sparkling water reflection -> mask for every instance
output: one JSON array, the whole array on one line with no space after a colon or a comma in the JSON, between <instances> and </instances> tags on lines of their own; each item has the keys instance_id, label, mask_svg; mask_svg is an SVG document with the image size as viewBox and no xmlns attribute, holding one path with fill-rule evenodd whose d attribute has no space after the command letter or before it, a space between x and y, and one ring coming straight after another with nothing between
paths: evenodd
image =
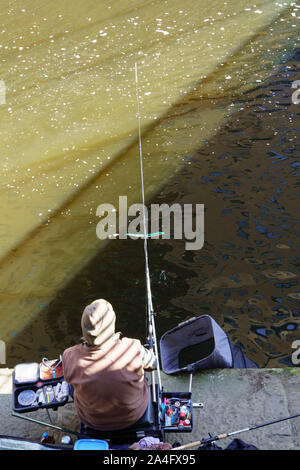
<instances>
[{"instance_id":1,"label":"sparkling water reflection","mask_svg":"<svg viewBox=\"0 0 300 470\"><path fill-rule=\"evenodd\" d=\"M149 244L152 287L157 317L158 336L171 327L192 316L208 313L225 329L233 343L241 345L248 356L262 367L280 367L291 365L291 343L300 337L300 291L298 278L299 256L299 204L296 199L299 194L299 149L296 138L300 107L291 103L291 84L299 72L298 55L282 66L276 75L238 100L240 111L226 123L220 132L197 151L185 157L180 170L150 202L163 203L205 203L205 245L201 251L185 251L183 240L151 240ZM141 240L114 240L104 251L99 253L56 298L9 346L10 361L32 360L44 353L54 357L67 346L77 341L80 335L80 317L83 306L95 298L102 297L110 299L118 315L118 328L126 334L145 339L145 293L143 248ZM197 103L192 102L193 112L197 111Z\"/></svg>"}]
</instances>

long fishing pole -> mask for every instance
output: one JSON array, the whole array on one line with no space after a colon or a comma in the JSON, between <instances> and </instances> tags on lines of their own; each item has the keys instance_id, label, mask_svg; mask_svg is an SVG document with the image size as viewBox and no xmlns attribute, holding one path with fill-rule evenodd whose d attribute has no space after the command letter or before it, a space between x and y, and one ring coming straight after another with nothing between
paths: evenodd
<instances>
[{"instance_id":1,"label":"long fishing pole","mask_svg":"<svg viewBox=\"0 0 300 470\"><path fill-rule=\"evenodd\" d=\"M15 417L41 425L47 427L63 432L66 434L72 434L76 436L81 439L86 439L88 435L80 433L79 433L75 431L58 426L48 423L32 418L23 415L19 413L16 413L12 412L11 415Z\"/></svg>"},{"instance_id":2,"label":"long fishing pole","mask_svg":"<svg viewBox=\"0 0 300 470\"><path fill-rule=\"evenodd\" d=\"M267 426L284 421L296 418L296 417L300 417L300 412L299 414L293 415L288 417L282 418L269 422L253 426L239 430L227 433L216 435L218 436L211 437L207 439L202 439L201 441L197 441L177 447L173 448L176 450L182 450L198 446L202 446L209 443L230 437L237 434L250 431Z\"/></svg>"},{"instance_id":3,"label":"long fishing pole","mask_svg":"<svg viewBox=\"0 0 300 470\"><path fill-rule=\"evenodd\" d=\"M142 196L143 218L144 245L145 261L145 271L146 279L147 299L148 322L149 340L149 349L156 354L157 362L157 369L159 392L162 390L159 361L155 326L153 305L152 300L151 283L150 276L149 263L147 239L145 204L144 178L143 169L143 160L141 136L141 127L140 123L141 119L140 114L138 82L138 78L137 63L135 63L135 77L136 89L137 111L139 142L140 171L141 175L141 188ZM155 370L152 373L152 385L153 401L156 401L155 376Z\"/></svg>"}]
</instances>

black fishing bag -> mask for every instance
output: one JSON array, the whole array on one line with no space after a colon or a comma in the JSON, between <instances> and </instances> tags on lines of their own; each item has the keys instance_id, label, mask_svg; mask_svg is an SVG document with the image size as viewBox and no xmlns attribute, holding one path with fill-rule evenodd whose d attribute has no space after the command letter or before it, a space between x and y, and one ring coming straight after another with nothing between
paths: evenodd
<instances>
[{"instance_id":1,"label":"black fishing bag","mask_svg":"<svg viewBox=\"0 0 300 470\"><path fill-rule=\"evenodd\" d=\"M192 318L178 325L174 328L164 333L160 340L160 350L162 366L163 371L167 374L173 374L181 372L193 372L199 369L232 368L257 368L257 364L247 358L240 347L232 345L227 335L217 323L208 315Z\"/></svg>"}]
</instances>

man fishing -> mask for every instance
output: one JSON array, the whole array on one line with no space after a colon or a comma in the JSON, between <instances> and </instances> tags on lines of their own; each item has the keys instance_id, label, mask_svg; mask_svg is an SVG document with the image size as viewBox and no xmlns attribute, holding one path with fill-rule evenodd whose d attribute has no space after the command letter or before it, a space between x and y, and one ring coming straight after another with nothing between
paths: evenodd
<instances>
[{"instance_id":1,"label":"man fishing","mask_svg":"<svg viewBox=\"0 0 300 470\"><path fill-rule=\"evenodd\" d=\"M63 362L64 378L74 388L74 402L76 410L81 422L81 432L86 432L90 430L109 431L125 429L135 424L145 413L148 405L149 393L147 381L144 374L145 370L155 370L157 363L156 357L153 353L142 346L139 340L123 337L115 331L116 315L110 303L103 299L97 299L84 309L81 320L82 335L83 339L82 343L66 349L63 354Z\"/></svg>"}]
</instances>

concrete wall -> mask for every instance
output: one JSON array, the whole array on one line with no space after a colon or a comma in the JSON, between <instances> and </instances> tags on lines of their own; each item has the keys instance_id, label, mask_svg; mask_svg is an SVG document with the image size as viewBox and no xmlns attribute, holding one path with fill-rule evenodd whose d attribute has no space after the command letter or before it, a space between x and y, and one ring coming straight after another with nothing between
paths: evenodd
<instances>
[{"instance_id":1,"label":"concrete wall","mask_svg":"<svg viewBox=\"0 0 300 470\"><path fill-rule=\"evenodd\" d=\"M194 375L192 388L193 400L205 404L202 409L194 409L194 428L192 433L172 433L166 434L166 441L173 443L178 440L182 444L208 437L209 432L213 435L232 431L295 414L300 412L300 368L288 369L228 369L200 372ZM12 409L12 371L8 369L0 369L0 434L15 436L39 440L46 428L37 424L30 423L11 415ZM246 433L236 436L262 449L300 449L300 418L296 418ZM78 430L78 420L72 402L63 407L59 408L57 412L50 410L50 416L54 424L73 430ZM189 376L181 376L173 377L162 374L162 381L165 391L187 391L189 386ZM45 409L26 415L49 423ZM218 442L220 446L224 448L231 442L233 438ZM56 442L60 441L62 433L55 431ZM52 434L53 430L47 430Z\"/></svg>"}]
</instances>

